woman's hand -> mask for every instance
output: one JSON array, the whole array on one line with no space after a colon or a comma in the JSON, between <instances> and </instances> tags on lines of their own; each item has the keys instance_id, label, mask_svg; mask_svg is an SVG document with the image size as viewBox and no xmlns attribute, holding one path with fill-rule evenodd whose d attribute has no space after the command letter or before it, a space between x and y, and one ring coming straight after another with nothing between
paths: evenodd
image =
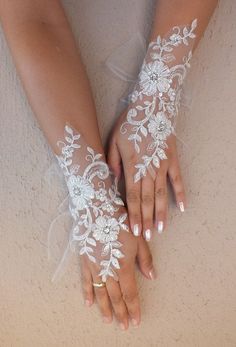
<instances>
[{"instance_id":1,"label":"woman's hand","mask_svg":"<svg viewBox=\"0 0 236 347\"><path fill-rule=\"evenodd\" d=\"M109 277L106 282L106 286L99 288L93 287L92 283L95 282L101 283L101 278L97 276L100 270L98 266L90 261L86 256L81 256L81 272L83 293L86 305L91 306L96 298L104 323L112 323L113 312L122 330L126 330L128 327L130 317L132 325L137 326L140 322L140 310L139 295L135 275L135 260L137 259L140 270L144 276L150 279L156 278L156 274L152 262L152 257L145 240L136 238L129 232L124 231L119 234L119 241L123 244L122 251L125 256L119 260L120 265L120 269L116 271L118 276L118 281L115 281L113 278Z\"/></svg>"},{"instance_id":2,"label":"woman's hand","mask_svg":"<svg viewBox=\"0 0 236 347\"><path fill-rule=\"evenodd\" d=\"M82 256L82 280L86 302L93 303L93 283L103 283L104 287L94 287L94 291L105 322L110 322L112 318L112 306L122 329L127 329L129 315L134 325L138 325L140 321L140 311L137 287L134 273L136 256L138 252L138 242L129 231L129 224L127 220L127 212L118 190L117 179L113 180L112 176L103 154L95 152L78 132L69 125L65 125L65 135L56 143L60 148L60 155L55 155L65 176L70 198L69 209L74 221L70 239L71 243L75 242L78 246L80 256ZM140 249L138 259L141 270L145 276L151 279L155 277L151 256L147 247L143 244Z\"/></svg>"},{"instance_id":3,"label":"woman's hand","mask_svg":"<svg viewBox=\"0 0 236 347\"><path fill-rule=\"evenodd\" d=\"M108 164L114 172L116 176L120 176L123 168L125 179L126 193L126 197L131 228L136 237L142 233L147 241L151 240L152 231L156 229L160 233L163 231L167 223L168 200L167 191L167 176L169 176L175 195L177 205L183 213L186 204L186 200L183 183L181 175L176 144L176 137L171 133L166 142L168 147L165 151L167 158L160 161L160 168L151 171L151 175L149 170L144 178L135 183L134 178L136 170L135 167L139 162L139 158L132 143L128 140L128 136L123 136L120 131L121 126L126 120L128 110L121 115L114 129L111 137L108 155Z\"/></svg>"}]
</instances>

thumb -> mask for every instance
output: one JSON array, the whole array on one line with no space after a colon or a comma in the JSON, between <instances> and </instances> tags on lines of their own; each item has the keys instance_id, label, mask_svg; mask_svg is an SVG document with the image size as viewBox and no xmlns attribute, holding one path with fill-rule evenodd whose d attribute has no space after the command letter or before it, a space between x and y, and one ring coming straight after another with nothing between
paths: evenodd
<instances>
[{"instance_id":1,"label":"thumb","mask_svg":"<svg viewBox=\"0 0 236 347\"><path fill-rule=\"evenodd\" d=\"M137 260L139 268L142 274L147 278L153 280L157 278L157 274L153 264L152 256L149 248L146 241L141 237L139 237L138 244Z\"/></svg>"},{"instance_id":2,"label":"thumb","mask_svg":"<svg viewBox=\"0 0 236 347\"><path fill-rule=\"evenodd\" d=\"M119 150L115 141L112 140L109 145L108 153L107 157L107 161L108 165L113 172L115 176L119 179L121 174L121 158Z\"/></svg>"}]
</instances>

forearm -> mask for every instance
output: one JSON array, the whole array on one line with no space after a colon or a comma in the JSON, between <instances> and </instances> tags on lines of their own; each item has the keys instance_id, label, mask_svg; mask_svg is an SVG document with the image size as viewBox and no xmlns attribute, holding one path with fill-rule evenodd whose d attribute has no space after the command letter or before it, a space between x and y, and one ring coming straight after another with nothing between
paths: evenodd
<instances>
[{"instance_id":1,"label":"forearm","mask_svg":"<svg viewBox=\"0 0 236 347\"><path fill-rule=\"evenodd\" d=\"M195 17L198 21L198 25L196 29L196 37L193 49L195 49L205 30L207 26L213 12L219 0L208 0L204 1L200 0L194 0L190 1L186 0L157 0L157 4L155 12L155 16L152 30L150 40L151 41L155 40L158 35L164 36L175 26L183 26L187 25L192 22Z\"/></svg>"},{"instance_id":2,"label":"forearm","mask_svg":"<svg viewBox=\"0 0 236 347\"><path fill-rule=\"evenodd\" d=\"M23 5L17 10L17 5L4 5L7 1L2 1L0 9L1 11L1 22L20 77L26 92L29 102L48 141L55 152L59 151L56 145L58 138L62 138L64 134L64 128L66 121L81 133L88 144L100 153L103 151L96 118L96 113L87 76L76 46L74 38L64 12L59 2L55 1L51 1L51 7L46 10L53 12L53 17L48 15L42 8L44 4L49 3L44 1L39 6L38 15L31 15L37 11L29 11L30 6L34 7L31 2L25 1L19 1ZM22 6L27 2L29 6Z\"/></svg>"}]
</instances>

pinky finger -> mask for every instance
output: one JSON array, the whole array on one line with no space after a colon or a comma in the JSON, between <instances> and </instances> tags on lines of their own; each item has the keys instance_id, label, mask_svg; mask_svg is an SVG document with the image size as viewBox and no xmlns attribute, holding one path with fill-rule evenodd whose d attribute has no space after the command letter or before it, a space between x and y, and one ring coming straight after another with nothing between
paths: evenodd
<instances>
[{"instance_id":1,"label":"pinky finger","mask_svg":"<svg viewBox=\"0 0 236 347\"><path fill-rule=\"evenodd\" d=\"M174 191L176 202L181 212L183 212L185 211L186 203L186 198L184 186L180 169L179 163L177 159L175 159L172 163L169 168L168 173L171 183L172 187Z\"/></svg>"},{"instance_id":2,"label":"pinky finger","mask_svg":"<svg viewBox=\"0 0 236 347\"><path fill-rule=\"evenodd\" d=\"M80 258L81 264L80 263L81 278L82 288L84 300L86 306L89 307L94 303L94 292L92 282L92 276L89 268L85 260L86 259Z\"/></svg>"}]
</instances>

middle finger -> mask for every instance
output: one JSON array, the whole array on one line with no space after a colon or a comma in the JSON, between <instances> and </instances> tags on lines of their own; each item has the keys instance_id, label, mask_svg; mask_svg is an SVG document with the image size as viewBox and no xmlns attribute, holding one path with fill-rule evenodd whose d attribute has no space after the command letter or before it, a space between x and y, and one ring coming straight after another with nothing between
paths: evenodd
<instances>
[{"instance_id":1,"label":"middle finger","mask_svg":"<svg viewBox=\"0 0 236 347\"><path fill-rule=\"evenodd\" d=\"M110 298L113 308L116 317L122 330L126 330L128 327L128 314L126 305L123 299L120 286L118 282L111 278L109 278L106 283L108 294Z\"/></svg>"}]
</instances>

